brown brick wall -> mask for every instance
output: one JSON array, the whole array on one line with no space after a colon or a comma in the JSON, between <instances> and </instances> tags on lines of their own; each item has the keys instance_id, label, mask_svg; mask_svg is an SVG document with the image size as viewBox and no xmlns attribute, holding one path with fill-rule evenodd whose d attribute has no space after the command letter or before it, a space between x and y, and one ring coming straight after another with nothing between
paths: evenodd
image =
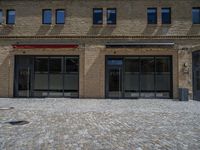
<instances>
[{"instance_id":1,"label":"brown brick wall","mask_svg":"<svg viewBox=\"0 0 200 150\"><path fill-rule=\"evenodd\" d=\"M136 55L171 55L173 58L173 87L174 95L173 93L174 98L177 98L178 82L178 72L177 51L163 48L155 49L144 48L140 49L136 48L126 49L118 49L106 48L102 45L90 45L77 49L62 49L64 50L56 49L51 49L29 50L14 50L10 46L6 52L8 52L1 55L0 73L1 71L0 78L1 83L0 88L0 97L13 97L13 89L14 67L14 56L17 55L80 55L80 74L79 78L80 82L80 97L85 98L105 98L105 57L108 55L120 55L118 56L129 55L133 56ZM9 50L13 50L11 51L9 53Z\"/></svg>"},{"instance_id":2,"label":"brown brick wall","mask_svg":"<svg viewBox=\"0 0 200 150\"><path fill-rule=\"evenodd\" d=\"M4 19L4 24L0 26L0 35L15 35L19 36L24 35L88 35L154 35L200 35L200 25L192 25L192 14L191 16L192 7L200 7L199 0L100 0L54 0L36 0L32 1L22 0L8 0L0 0L0 9L3 9ZM93 26L92 21L92 11L94 7L103 8L117 8L117 26ZM147 15L146 13L147 7L158 7L158 25L147 25ZM172 25L161 25L161 18L160 13L162 7L172 7ZM13 26L9 26L5 25L5 19L6 9L16 9L16 24ZM55 25L55 9L66 9L66 25ZM54 10L53 11L52 25L42 25L42 9L48 9L46 8Z\"/></svg>"}]
</instances>

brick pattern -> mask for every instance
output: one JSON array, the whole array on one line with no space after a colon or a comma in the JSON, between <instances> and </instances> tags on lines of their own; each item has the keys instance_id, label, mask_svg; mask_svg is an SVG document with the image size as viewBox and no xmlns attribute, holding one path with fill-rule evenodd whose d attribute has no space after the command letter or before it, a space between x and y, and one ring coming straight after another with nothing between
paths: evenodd
<instances>
[{"instance_id":1,"label":"brick pattern","mask_svg":"<svg viewBox=\"0 0 200 150\"><path fill-rule=\"evenodd\" d=\"M137 35L168 35L200 35L200 27L197 25L192 25L192 17L191 15L192 7L200 7L200 4L198 0L153 0L142 0L138 1L134 0L112 0L106 1L90 0L86 1L78 0L46 0L42 1L40 0L28 1L24 0L18 1L10 0L9 2L5 0L1 0L0 5L0 9L3 9L4 20L4 24L0 26L0 35L15 35L19 36L26 35L50 35L48 36L57 35L132 35L130 36ZM94 7L104 8L104 20L106 17L106 8L117 8L117 26L109 26L105 24L105 21L103 26L94 26L92 23L92 11ZM147 13L146 11L148 7L158 7L158 25L147 25ZM161 7L172 7L172 25L161 25ZM55 9L66 9L66 25L55 25ZM6 13L6 9L16 9L16 24L13 26L9 26L5 25L6 19L5 15ZM42 25L42 9L48 9L52 9L53 16L52 19L52 25Z\"/></svg>"}]
</instances>

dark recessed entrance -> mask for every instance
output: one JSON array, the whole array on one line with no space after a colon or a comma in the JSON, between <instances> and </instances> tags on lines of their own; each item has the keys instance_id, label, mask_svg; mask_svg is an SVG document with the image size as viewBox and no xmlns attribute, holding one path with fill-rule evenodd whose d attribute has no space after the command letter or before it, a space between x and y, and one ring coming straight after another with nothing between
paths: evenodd
<instances>
[{"instance_id":1,"label":"dark recessed entrance","mask_svg":"<svg viewBox=\"0 0 200 150\"><path fill-rule=\"evenodd\" d=\"M200 100L200 51L196 51L198 52L194 52L193 55L193 99L196 100Z\"/></svg>"},{"instance_id":2,"label":"dark recessed entrance","mask_svg":"<svg viewBox=\"0 0 200 150\"><path fill-rule=\"evenodd\" d=\"M16 56L15 59L15 97L78 97L79 89L79 57L77 56Z\"/></svg>"},{"instance_id":3,"label":"dark recessed entrance","mask_svg":"<svg viewBox=\"0 0 200 150\"><path fill-rule=\"evenodd\" d=\"M115 57L109 56L106 60L106 97L109 98L172 98L172 63L171 56L137 56L129 57L131 56L123 57Z\"/></svg>"}]
</instances>

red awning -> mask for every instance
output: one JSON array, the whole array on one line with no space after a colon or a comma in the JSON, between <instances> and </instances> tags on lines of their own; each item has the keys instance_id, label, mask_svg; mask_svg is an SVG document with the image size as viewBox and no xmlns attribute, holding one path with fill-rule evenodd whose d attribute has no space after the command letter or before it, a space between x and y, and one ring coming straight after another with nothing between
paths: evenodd
<instances>
[{"instance_id":1,"label":"red awning","mask_svg":"<svg viewBox=\"0 0 200 150\"><path fill-rule=\"evenodd\" d=\"M12 45L14 49L30 49L45 48L58 48L56 49L63 48L78 48L78 44L16 44Z\"/></svg>"}]
</instances>

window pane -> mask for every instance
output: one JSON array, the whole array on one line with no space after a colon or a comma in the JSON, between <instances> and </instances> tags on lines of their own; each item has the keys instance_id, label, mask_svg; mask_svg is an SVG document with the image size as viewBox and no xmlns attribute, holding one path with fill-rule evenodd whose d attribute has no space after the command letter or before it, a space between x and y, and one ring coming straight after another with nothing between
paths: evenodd
<instances>
[{"instance_id":1,"label":"window pane","mask_svg":"<svg viewBox=\"0 0 200 150\"><path fill-rule=\"evenodd\" d=\"M192 14L193 24L200 24L200 8L193 8L192 10Z\"/></svg>"},{"instance_id":2,"label":"window pane","mask_svg":"<svg viewBox=\"0 0 200 150\"><path fill-rule=\"evenodd\" d=\"M171 67L170 62L170 58L168 57L156 57L156 72L170 72Z\"/></svg>"},{"instance_id":3,"label":"window pane","mask_svg":"<svg viewBox=\"0 0 200 150\"><path fill-rule=\"evenodd\" d=\"M49 77L49 96L62 96L63 94L63 75L61 74L50 74Z\"/></svg>"},{"instance_id":4,"label":"window pane","mask_svg":"<svg viewBox=\"0 0 200 150\"><path fill-rule=\"evenodd\" d=\"M48 58L46 57L47 58L43 57L37 57L36 56L34 65L35 67L35 72L38 73L47 73L48 71Z\"/></svg>"},{"instance_id":5,"label":"window pane","mask_svg":"<svg viewBox=\"0 0 200 150\"><path fill-rule=\"evenodd\" d=\"M112 9L107 9L107 24L116 24L116 9L114 8Z\"/></svg>"},{"instance_id":6,"label":"window pane","mask_svg":"<svg viewBox=\"0 0 200 150\"><path fill-rule=\"evenodd\" d=\"M170 89L170 84L171 86L170 81L171 81L170 78L170 74L168 73L160 73L158 74L157 72L156 77L156 91L159 91L157 92L162 91L169 91Z\"/></svg>"},{"instance_id":7,"label":"window pane","mask_svg":"<svg viewBox=\"0 0 200 150\"><path fill-rule=\"evenodd\" d=\"M147 11L148 20L148 24L157 24L157 9L155 8L148 8Z\"/></svg>"},{"instance_id":8,"label":"window pane","mask_svg":"<svg viewBox=\"0 0 200 150\"><path fill-rule=\"evenodd\" d=\"M50 82L49 88L51 89L49 90L62 90L63 88L63 84L62 80L63 82L63 78L62 74L50 74L49 78Z\"/></svg>"},{"instance_id":9,"label":"window pane","mask_svg":"<svg viewBox=\"0 0 200 150\"><path fill-rule=\"evenodd\" d=\"M77 57L67 57L65 58L66 72L65 70L66 74L64 76L64 96L69 97L78 97L79 83L79 58Z\"/></svg>"},{"instance_id":10,"label":"window pane","mask_svg":"<svg viewBox=\"0 0 200 150\"><path fill-rule=\"evenodd\" d=\"M93 11L93 24L103 24L103 9L99 8L94 8Z\"/></svg>"},{"instance_id":11,"label":"window pane","mask_svg":"<svg viewBox=\"0 0 200 150\"><path fill-rule=\"evenodd\" d=\"M109 64L107 65L122 65L123 63L122 59L109 59L107 63Z\"/></svg>"},{"instance_id":12,"label":"window pane","mask_svg":"<svg viewBox=\"0 0 200 150\"><path fill-rule=\"evenodd\" d=\"M198 52L197 52L193 54L193 59L195 67L196 66L200 66L200 53Z\"/></svg>"},{"instance_id":13,"label":"window pane","mask_svg":"<svg viewBox=\"0 0 200 150\"><path fill-rule=\"evenodd\" d=\"M51 10L43 10L43 24L51 24L52 13Z\"/></svg>"},{"instance_id":14,"label":"window pane","mask_svg":"<svg viewBox=\"0 0 200 150\"><path fill-rule=\"evenodd\" d=\"M154 73L148 73L146 74L141 74L141 91L154 91Z\"/></svg>"},{"instance_id":15,"label":"window pane","mask_svg":"<svg viewBox=\"0 0 200 150\"><path fill-rule=\"evenodd\" d=\"M169 57L156 57L156 77L155 75L156 79L156 97L168 98L170 97L171 81L171 58Z\"/></svg>"},{"instance_id":16,"label":"window pane","mask_svg":"<svg viewBox=\"0 0 200 150\"><path fill-rule=\"evenodd\" d=\"M34 85L34 90L48 90L48 74L35 74L34 82L35 80Z\"/></svg>"},{"instance_id":17,"label":"window pane","mask_svg":"<svg viewBox=\"0 0 200 150\"><path fill-rule=\"evenodd\" d=\"M78 73L74 73L72 74L66 74L64 77L64 81L65 79L64 84L64 89L68 91L78 91L78 80L79 82L78 77Z\"/></svg>"},{"instance_id":18,"label":"window pane","mask_svg":"<svg viewBox=\"0 0 200 150\"><path fill-rule=\"evenodd\" d=\"M125 97L139 97L139 58L137 57L133 57L131 58L125 58L125 68L124 85L125 93Z\"/></svg>"},{"instance_id":19,"label":"window pane","mask_svg":"<svg viewBox=\"0 0 200 150\"><path fill-rule=\"evenodd\" d=\"M64 24L65 22L65 11L63 10L56 10L56 24Z\"/></svg>"},{"instance_id":20,"label":"window pane","mask_svg":"<svg viewBox=\"0 0 200 150\"><path fill-rule=\"evenodd\" d=\"M64 79L64 96L77 97L78 95L78 89L79 81L78 77L79 79L78 73L73 73L71 74L65 74Z\"/></svg>"},{"instance_id":21,"label":"window pane","mask_svg":"<svg viewBox=\"0 0 200 150\"><path fill-rule=\"evenodd\" d=\"M162 24L170 24L171 22L171 9L169 8L162 8Z\"/></svg>"},{"instance_id":22,"label":"window pane","mask_svg":"<svg viewBox=\"0 0 200 150\"><path fill-rule=\"evenodd\" d=\"M139 72L139 58L138 57L134 57L132 58L126 58L125 61L125 72Z\"/></svg>"},{"instance_id":23,"label":"window pane","mask_svg":"<svg viewBox=\"0 0 200 150\"><path fill-rule=\"evenodd\" d=\"M78 72L79 70L79 59L77 58L66 58L65 63L66 61L66 72Z\"/></svg>"},{"instance_id":24,"label":"window pane","mask_svg":"<svg viewBox=\"0 0 200 150\"><path fill-rule=\"evenodd\" d=\"M61 73L62 71L62 66L61 62L62 64L62 59L60 58L50 58L49 61L49 72L52 73Z\"/></svg>"},{"instance_id":25,"label":"window pane","mask_svg":"<svg viewBox=\"0 0 200 150\"><path fill-rule=\"evenodd\" d=\"M8 10L7 13L7 24L15 24L15 10Z\"/></svg>"},{"instance_id":26,"label":"window pane","mask_svg":"<svg viewBox=\"0 0 200 150\"><path fill-rule=\"evenodd\" d=\"M3 13L1 9L0 11L0 24L4 23L3 22Z\"/></svg>"},{"instance_id":27,"label":"window pane","mask_svg":"<svg viewBox=\"0 0 200 150\"><path fill-rule=\"evenodd\" d=\"M141 57L141 72L145 72L143 73L148 72L155 72L154 61L154 57Z\"/></svg>"},{"instance_id":28,"label":"window pane","mask_svg":"<svg viewBox=\"0 0 200 150\"><path fill-rule=\"evenodd\" d=\"M141 72L140 79L141 93L141 97L155 97L155 78L154 80L155 74L155 66L154 57L141 57Z\"/></svg>"},{"instance_id":29,"label":"window pane","mask_svg":"<svg viewBox=\"0 0 200 150\"><path fill-rule=\"evenodd\" d=\"M139 89L139 73L137 73L125 72L125 91L138 91Z\"/></svg>"}]
</instances>

